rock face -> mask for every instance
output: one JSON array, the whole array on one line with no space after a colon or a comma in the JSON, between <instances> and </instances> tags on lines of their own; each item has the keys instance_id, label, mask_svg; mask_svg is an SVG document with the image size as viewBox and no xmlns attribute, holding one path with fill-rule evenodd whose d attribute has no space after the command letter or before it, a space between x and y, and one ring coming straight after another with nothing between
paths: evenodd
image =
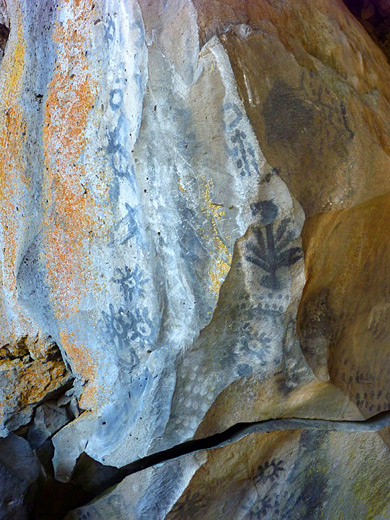
<instances>
[{"instance_id":1,"label":"rock face","mask_svg":"<svg viewBox=\"0 0 390 520\"><path fill-rule=\"evenodd\" d=\"M185 458L168 462L159 467L146 470L128 477L108 494L104 495L92 504L69 513L65 520L75 520L80 518L134 520L142 518L165 518L169 520L237 519L364 518L388 518L390 514L389 497L389 450L377 434L351 433L328 433L297 430L292 432L282 432L250 436L239 442L211 452L190 455Z\"/></svg>"},{"instance_id":2,"label":"rock face","mask_svg":"<svg viewBox=\"0 0 390 520\"><path fill-rule=\"evenodd\" d=\"M389 352L390 281L388 235L390 211L390 65L385 56L388 9L369 2L358 11L340 0L252 0L36 0L0 0L0 263L0 366L1 370L0 481L5 490L2 518L132 519L389 518ZM251 423L280 418L272 433L253 433L238 440L239 423ZM4 452L10 448L24 460L34 460L35 470L5 461ZM284 418L304 418L306 423L282 422ZM353 15L370 22L366 29ZM19 484L10 485L10 471Z\"/></svg>"}]
</instances>

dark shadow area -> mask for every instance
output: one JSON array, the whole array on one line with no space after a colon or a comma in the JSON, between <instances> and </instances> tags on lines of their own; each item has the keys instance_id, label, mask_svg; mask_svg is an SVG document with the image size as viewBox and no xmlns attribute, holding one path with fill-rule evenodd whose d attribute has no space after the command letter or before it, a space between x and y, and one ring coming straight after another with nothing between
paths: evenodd
<instances>
[{"instance_id":1,"label":"dark shadow area","mask_svg":"<svg viewBox=\"0 0 390 520\"><path fill-rule=\"evenodd\" d=\"M345 4L351 12L359 21L363 26L371 37L386 56L390 63L390 0L343 0Z\"/></svg>"},{"instance_id":2,"label":"dark shadow area","mask_svg":"<svg viewBox=\"0 0 390 520\"><path fill-rule=\"evenodd\" d=\"M4 55L6 46L9 36L10 31L8 27L5 25L0 23L0 60Z\"/></svg>"}]
</instances>

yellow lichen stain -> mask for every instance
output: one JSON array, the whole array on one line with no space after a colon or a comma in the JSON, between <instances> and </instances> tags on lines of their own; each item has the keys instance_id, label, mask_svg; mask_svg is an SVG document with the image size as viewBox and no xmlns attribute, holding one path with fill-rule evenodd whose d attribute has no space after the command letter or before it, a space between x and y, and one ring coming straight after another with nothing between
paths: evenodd
<instances>
[{"instance_id":1,"label":"yellow lichen stain","mask_svg":"<svg viewBox=\"0 0 390 520\"><path fill-rule=\"evenodd\" d=\"M225 211L223 210L221 205L214 203L211 200L210 192L213 187L212 181L204 182L203 193L203 197L206 204L201 210L206 214L210 222L212 230L212 239L214 247L216 251L216 256L212 269L210 269L209 274L211 282L210 287L210 291L215 292L216 296L218 296L222 283L230 269L232 260L232 256L227 247L222 240L218 228L218 223L225 215ZM208 238L207 234L204 238Z\"/></svg>"},{"instance_id":2,"label":"yellow lichen stain","mask_svg":"<svg viewBox=\"0 0 390 520\"><path fill-rule=\"evenodd\" d=\"M94 216L98 213L94 200L82 185L86 175L81 157L89 141L86 136L88 117L98 93L97 81L92 78L87 57L89 32L95 18L92 0L62 0L58 6L58 13L66 11L66 18L63 22L57 18L53 36L57 51L57 64L49 86L44 118L43 139L45 168L44 185L44 194L47 281L51 289L51 298L56 318L61 322L75 315L94 284L89 253L90 239L101 225ZM96 388L97 368L86 348L75 346L77 342L70 333L63 330L61 334L63 345L79 375L90 384L82 399L91 405Z\"/></svg>"},{"instance_id":3,"label":"yellow lichen stain","mask_svg":"<svg viewBox=\"0 0 390 520\"><path fill-rule=\"evenodd\" d=\"M378 478L370 478L365 475L365 477L357 479L354 485L354 491L356 496L367 508L367 513L366 520L373 520L386 510L390 499L390 492L383 487L383 482Z\"/></svg>"},{"instance_id":4,"label":"yellow lichen stain","mask_svg":"<svg viewBox=\"0 0 390 520\"><path fill-rule=\"evenodd\" d=\"M183 187L181 183L181 179L179 177L178 180L178 184L179 190L183 192L186 196L187 194L187 190Z\"/></svg>"},{"instance_id":5,"label":"yellow lichen stain","mask_svg":"<svg viewBox=\"0 0 390 520\"><path fill-rule=\"evenodd\" d=\"M45 360L45 361L36 362L21 370L18 375L19 385L17 385L18 404L22 407L38 402L46 396L46 395L60 386L62 382L66 380L68 374L62 361Z\"/></svg>"},{"instance_id":6,"label":"yellow lichen stain","mask_svg":"<svg viewBox=\"0 0 390 520\"><path fill-rule=\"evenodd\" d=\"M3 380L9 380L2 386L6 393L3 400L0 404L0 418L3 419L5 414L39 402L48 394L64 385L69 379L69 374L60 355L51 358L48 350L41 352L39 357L35 359L31 358L32 352L30 344L28 348L23 347L18 353L22 355L14 359L5 352L2 352L3 359L0 365ZM8 349L14 353L18 350L18 345L8 345ZM6 351L6 346L2 349Z\"/></svg>"},{"instance_id":7,"label":"yellow lichen stain","mask_svg":"<svg viewBox=\"0 0 390 520\"><path fill-rule=\"evenodd\" d=\"M339 511L337 514L337 516L332 517L331 520L345 520L344 513L343 511Z\"/></svg>"},{"instance_id":8,"label":"yellow lichen stain","mask_svg":"<svg viewBox=\"0 0 390 520\"><path fill-rule=\"evenodd\" d=\"M27 194L29 183L25 173L25 163L23 157L24 138L26 129L20 97L22 90L25 59L25 42L20 7L16 6L15 16L11 35L1 67L0 88L0 147L1 151L0 168L0 221L2 240L3 256L2 269L0 273L0 281L5 297L0 296L0 309L3 317L0 337L17 335L13 329L17 326L17 319L12 323L6 323L6 308L13 308L13 313L18 314L18 308L16 294L17 251L22 245L21 235L23 230L23 221L26 217L24 199Z\"/></svg>"}]
</instances>

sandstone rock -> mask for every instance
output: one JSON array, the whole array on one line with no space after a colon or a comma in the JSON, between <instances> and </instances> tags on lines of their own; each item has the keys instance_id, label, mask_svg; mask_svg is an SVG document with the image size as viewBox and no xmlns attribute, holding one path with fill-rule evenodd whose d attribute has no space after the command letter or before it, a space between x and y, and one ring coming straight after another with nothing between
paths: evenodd
<instances>
[{"instance_id":1,"label":"sandstone rock","mask_svg":"<svg viewBox=\"0 0 390 520\"><path fill-rule=\"evenodd\" d=\"M188 518L238 517L307 518L312 508L316 518L367 515L376 499L375 515L386 515L387 488L364 490L365 500L352 497L358 485L357 468L367 458L380 461L390 440L387 429L374 433L283 432L249 437L209 454L202 450L202 440L242 423L278 418L297 418L352 421L363 420L390 409L388 353L387 194L390 190L389 63L377 44L341 0L296 1L272 0L179 0L165 1L67 0L49 1L0 0L0 45L4 52L0 66L0 216L1 250L0 323L1 413L0 435L23 435L41 456L41 488L65 494L82 483L76 477L84 459L93 460L106 476L130 464L135 472L94 505L78 511L79 517L173 518L184 511ZM194 453L143 470L142 461L195 438ZM280 479L266 479L262 504L255 501L254 468L279 468L275 460L281 461ZM363 442L362 454L331 475L331 463L355 442ZM315 456L326 469L317 486L301 480ZM381 3L372 14L366 1L364 19L388 15ZM332 496L346 478L351 482L339 502ZM376 480L385 483L387 472L371 464Z\"/></svg>"},{"instance_id":2,"label":"sandstone rock","mask_svg":"<svg viewBox=\"0 0 390 520\"><path fill-rule=\"evenodd\" d=\"M255 434L227 447L197 455L198 469L194 462L194 455L150 469L126 478L122 483L90 505L78 509L68 514L65 520L72 520L88 518L110 520L136 520L144 518L175 520L196 520L225 518L250 520L259 518L272 520L276 518L296 520L303 518L389 518L389 449L376 434L321 432L297 430L270 434Z\"/></svg>"}]
</instances>

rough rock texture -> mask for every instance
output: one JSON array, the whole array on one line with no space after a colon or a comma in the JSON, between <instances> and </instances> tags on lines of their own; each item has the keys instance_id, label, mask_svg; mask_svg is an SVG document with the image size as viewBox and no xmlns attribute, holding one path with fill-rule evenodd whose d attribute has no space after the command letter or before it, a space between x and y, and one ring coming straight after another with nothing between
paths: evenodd
<instances>
[{"instance_id":1,"label":"rough rock texture","mask_svg":"<svg viewBox=\"0 0 390 520\"><path fill-rule=\"evenodd\" d=\"M216 520L222 518L250 520L265 519L289 519L293 520L317 518L380 518L386 519L390 517L389 450L377 434L357 433L329 433L297 430L286 432L253 435L226 447L208 452L203 452L137 473L127 478L108 494L104 495L92 504L76 510L67 515L66 520L92 519L111 520L130 520L162 518L169 520Z\"/></svg>"},{"instance_id":2,"label":"rough rock texture","mask_svg":"<svg viewBox=\"0 0 390 520\"><path fill-rule=\"evenodd\" d=\"M329 421L362 421L390 409L388 232L390 179L390 70L383 31L389 11L379 2L363 15L340 0L137 0L0 0L0 263L0 326L1 412L0 435L26 438L38 463L35 481L26 476L30 498L18 511L33 518L70 518L259 518L387 518L389 430L334 432L300 429L253 435L209 453L204 439L242 423L289 417ZM130 465L123 481L91 506L76 509L99 494L88 485L88 478L100 480L105 491L116 468ZM186 456L175 447L194 438ZM370 21L369 34L354 16ZM57 511L47 496L57 496ZM161 453L158 467L150 457Z\"/></svg>"}]
</instances>

